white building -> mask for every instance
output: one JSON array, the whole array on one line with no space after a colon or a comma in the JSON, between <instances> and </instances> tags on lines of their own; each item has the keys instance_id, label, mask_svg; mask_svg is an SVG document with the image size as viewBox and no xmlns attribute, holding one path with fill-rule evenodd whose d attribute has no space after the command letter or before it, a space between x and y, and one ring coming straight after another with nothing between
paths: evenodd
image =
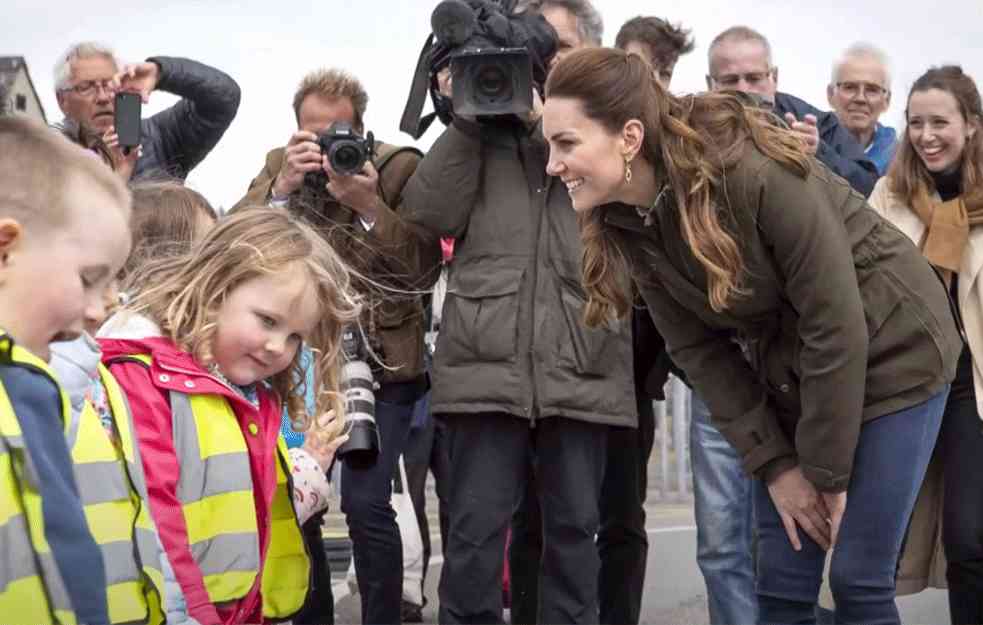
<instances>
[{"instance_id":1,"label":"white building","mask_svg":"<svg viewBox=\"0 0 983 625\"><path fill-rule=\"evenodd\" d=\"M0 103L0 109L10 113L28 115L46 124L47 122L44 110L29 74L25 58L18 56L0 56L0 92L5 93L5 102Z\"/></svg>"}]
</instances>

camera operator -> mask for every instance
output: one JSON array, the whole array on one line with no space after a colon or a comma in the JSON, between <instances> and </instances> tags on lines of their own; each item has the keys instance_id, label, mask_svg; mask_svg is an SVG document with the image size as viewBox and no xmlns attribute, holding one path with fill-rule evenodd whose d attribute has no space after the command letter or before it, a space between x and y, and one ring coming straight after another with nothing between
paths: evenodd
<instances>
[{"instance_id":1,"label":"camera operator","mask_svg":"<svg viewBox=\"0 0 983 625\"><path fill-rule=\"evenodd\" d=\"M457 106L463 78L452 74L455 116L403 190L408 219L456 242L434 362L433 412L445 419L450 441L450 528L440 586L440 623L502 622L503 549L512 511L530 483L530 456L535 473L535 496L541 501L543 545L539 616L542 623L597 622L598 551L593 541L599 525L599 500L606 456L608 426L637 426L632 369L631 328L623 322L592 330L581 323L584 294L580 285L582 245L567 186L545 175L547 150L534 103L530 113L463 119ZM583 34L592 30L580 15L599 16L586 0L526 3L509 17L509 28L486 27L479 16L475 31L494 38L496 32L518 32L516 39L529 47L534 81L541 84L554 57L594 39ZM497 18L486 3L468 3L493 24ZM443 77L439 63L429 68L435 79ZM501 47L513 47L513 41L501 41Z\"/></svg>"},{"instance_id":2,"label":"camera operator","mask_svg":"<svg viewBox=\"0 0 983 625\"><path fill-rule=\"evenodd\" d=\"M156 56L144 62L121 67L110 47L93 42L73 44L60 58L54 70L57 101L66 118L61 125L76 134L84 129L97 134L111 147L115 168L134 178L164 176L183 180L215 147L235 117L240 101L240 88L234 80L219 70L186 58ZM141 121L141 148L126 156L116 144L114 127L115 97L116 91L136 91L146 103L151 93L158 90L182 97L175 105Z\"/></svg>"},{"instance_id":3,"label":"camera operator","mask_svg":"<svg viewBox=\"0 0 983 625\"><path fill-rule=\"evenodd\" d=\"M402 546L390 498L397 459L406 444L414 403L427 389L423 360L423 322L421 298L413 293L435 281L440 263L439 241L404 221L400 209L403 187L421 158L415 149L375 143L375 159L366 161L355 174L337 174L319 144L329 129L345 128L359 136L352 142L369 147L361 138L368 96L359 80L338 68L313 71L303 79L292 101L298 127L285 146L269 151L265 165L233 211L258 204L285 208L308 218L364 280L359 286L369 303L363 324L372 352L382 357L386 368L375 370L375 417L380 439L378 459L371 466L342 459L342 506L350 532L364 623L385 624L400 623L402 584ZM314 623L327 615L309 615Z\"/></svg>"}]
</instances>

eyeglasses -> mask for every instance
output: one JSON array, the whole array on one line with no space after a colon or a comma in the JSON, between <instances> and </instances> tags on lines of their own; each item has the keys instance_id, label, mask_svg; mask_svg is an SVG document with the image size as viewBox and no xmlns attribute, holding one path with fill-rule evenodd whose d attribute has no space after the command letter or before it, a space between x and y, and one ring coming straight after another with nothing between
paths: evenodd
<instances>
[{"instance_id":1,"label":"eyeglasses","mask_svg":"<svg viewBox=\"0 0 983 625\"><path fill-rule=\"evenodd\" d=\"M888 90L878 85L872 83L859 81L846 81L836 83L837 89L844 95L850 98L854 98L859 94L862 98L870 100L878 99L884 96Z\"/></svg>"},{"instance_id":2,"label":"eyeglasses","mask_svg":"<svg viewBox=\"0 0 983 625\"><path fill-rule=\"evenodd\" d=\"M64 91L73 91L83 97L89 97L97 93L100 88L109 95L113 91L111 79L106 80L92 81L84 81L72 86L61 90Z\"/></svg>"},{"instance_id":3,"label":"eyeglasses","mask_svg":"<svg viewBox=\"0 0 983 625\"><path fill-rule=\"evenodd\" d=\"M754 86L759 85L767 81L774 70L769 69L768 71L756 72L750 72L742 74L726 74L718 76L711 76L714 82L725 89L736 89L743 80L747 85Z\"/></svg>"}]
</instances>

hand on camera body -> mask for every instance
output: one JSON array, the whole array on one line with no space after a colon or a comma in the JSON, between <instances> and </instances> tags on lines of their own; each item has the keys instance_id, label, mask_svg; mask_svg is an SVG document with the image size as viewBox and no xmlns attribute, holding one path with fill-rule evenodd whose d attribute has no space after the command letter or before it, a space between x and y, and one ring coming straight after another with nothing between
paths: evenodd
<instances>
[{"instance_id":1,"label":"hand on camera body","mask_svg":"<svg viewBox=\"0 0 983 625\"><path fill-rule=\"evenodd\" d=\"M298 130L291 137L286 147L282 167L272 186L272 193L274 197L285 197L299 190L304 182L304 178L307 173L320 170L323 166L323 160L320 147L317 143L317 134L304 130Z\"/></svg>"},{"instance_id":2,"label":"hand on camera body","mask_svg":"<svg viewBox=\"0 0 983 625\"><path fill-rule=\"evenodd\" d=\"M325 188L339 203L352 209L364 220L368 222L374 222L378 215L378 207L379 197L377 193L379 176L377 171L371 161L367 161L360 172L348 175L340 174L332 169L327 156L322 156L322 167L327 174L329 181Z\"/></svg>"}]
</instances>

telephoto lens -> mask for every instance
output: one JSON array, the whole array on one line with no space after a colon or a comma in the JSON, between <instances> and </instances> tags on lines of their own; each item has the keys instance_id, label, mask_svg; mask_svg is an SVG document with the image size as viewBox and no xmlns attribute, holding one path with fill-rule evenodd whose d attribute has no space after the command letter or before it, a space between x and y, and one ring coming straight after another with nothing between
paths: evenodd
<instances>
[{"instance_id":1,"label":"telephoto lens","mask_svg":"<svg viewBox=\"0 0 983 625\"><path fill-rule=\"evenodd\" d=\"M356 327L349 327L343 333L343 353L346 360L341 373L341 388L345 398L345 407L349 439L337 450L337 456L353 467L368 467L376 462L380 447L379 435L375 418L374 378L370 367L362 355L360 330Z\"/></svg>"}]
</instances>

